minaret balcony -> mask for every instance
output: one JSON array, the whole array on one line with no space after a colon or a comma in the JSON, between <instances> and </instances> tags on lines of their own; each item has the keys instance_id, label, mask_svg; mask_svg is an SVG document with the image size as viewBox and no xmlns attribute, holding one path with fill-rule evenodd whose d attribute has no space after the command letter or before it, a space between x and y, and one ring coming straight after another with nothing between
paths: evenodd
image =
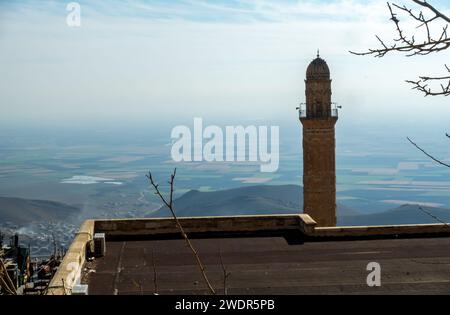
<instances>
[{"instance_id":1,"label":"minaret balcony","mask_svg":"<svg viewBox=\"0 0 450 315\"><path fill-rule=\"evenodd\" d=\"M301 104L297 109L299 112L299 118L301 119L305 119L309 118L313 119L334 118L338 118L339 116L339 110L341 107L336 104L333 103L331 107L330 112L323 112L309 113L307 110L306 104Z\"/></svg>"}]
</instances>

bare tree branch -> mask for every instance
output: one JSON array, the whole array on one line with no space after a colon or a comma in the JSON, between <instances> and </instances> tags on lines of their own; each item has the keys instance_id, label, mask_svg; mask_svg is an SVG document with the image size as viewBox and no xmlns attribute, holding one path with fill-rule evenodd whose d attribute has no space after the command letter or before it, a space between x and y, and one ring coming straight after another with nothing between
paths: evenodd
<instances>
[{"instance_id":1,"label":"bare tree branch","mask_svg":"<svg viewBox=\"0 0 450 315\"><path fill-rule=\"evenodd\" d=\"M228 277L231 275L231 272L227 272L226 268L223 262L222 254L220 248L219 249L219 254L220 262L223 273L223 285L224 295L228 295L228 291L227 282Z\"/></svg>"},{"instance_id":2,"label":"bare tree branch","mask_svg":"<svg viewBox=\"0 0 450 315\"><path fill-rule=\"evenodd\" d=\"M421 76L418 81L407 80L406 82L411 84L414 86L411 88L422 92L426 96L450 96L450 74L449 76L433 77ZM445 86L444 83L440 83L440 90L433 90L428 86L427 82L432 81L445 81L448 80ZM445 66L449 73L450 72L450 68L446 65Z\"/></svg>"},{"instance_id":3,"label":"bare tree branch","mask_svg":"<svg viewBox=\"0 0 450 315\"><path fill-rule=\"evenodd\" d=\"M0 287L6 294L11 295L16 295L16 291L15 291L14 287L11 287L8 280L7 279L7 274L6 277L3 273L1 274L0 275Z\"/></svg>"},{"instance_id":4,"label":"bare tree branch","mask_svg":"<svg viewBox=\"0 0 450 315\"><path fill-rule=\"evenodd\" d=\"M426 1L415 0L411 0L413 1L419 5L420 5L429 9L438 17L439 17L450 23L450 18L448 17L438 10L433 6Z\"/></svg>"},{"instance_id":5,"label":"bare tree branch","mask_svg":"<svg viewBox=\"0 0 450 315\"><path fill-rule=\"evenodd\" d=\"M170 198L168 202L160 192L158 183L156 184L152 176L151 172L146 176L149 180L155 191L155 193L169 209L174 219L177 226L181 233L183 238L195 257L200 270L202 274L204 280L207 286L211 293L215 295L216 293L209 280L206 273L206 269L201 260L196 249L195 249L187 235L184 230L174 210L173 205L173 200L174 182L176 175L176 167L168 183L170 186Z\"/></svg>"},{"instance_id":6,"label":"bare tree branch","mask_svg":"<svg viewBox=\"0 0 450 315\"><path fill-rule=\"evenodd\" d=\"M378 36L376 37L382 47L375 49L370 49L365 52L356 52L350 51L350 53L361 56L372 55L380 58L391 52L398 52L405 53L407 57L416 56L422 56L447 50L450 46L450 38L448 34L450 19L440 10L426 1L416 0L410 0L427 11L427 15L422 11L416 12L405 5L401 6L394 3L386 2L391 16L390 20L394 22L396 31L398 37L393 39L392 43L388 44ZM407 80L406 82L412 84L412 88L421 92L426 96L450 96L450 76L438 76L434 77L426 76L422 76L417 80ZM418 23L417 29L423 30L423 37L426 38L422 41L416 40L419 34L407 35L400 25L400 20L396 11L402 12ZM430 82L435 83L437 87L428 87ZM447 72L450 72L450 68L446 65ZM438 33L436 32L440 25L440 29Z\"/></svg>"},{"instance_id":7,"label":"bare tree branch","mask_svg":"<svg viewBox=\"0 0 450 315\"><path fill-rule=\"evenodd\" d=\"M450 228L450 225L446 222L442 220L438 217L434 215L430 212L426 210L422 207L419 206L419 209L423 212L437 221L443 224L447 227Z\"/></svg>"},{"instance_id":8,"label":"bare tree branch","mask_svg":"<svg viewBox=\"0 0 450 315\"><path fill-rule=\"evenodd\" d=\"M5 291L7 294L12 295L17 295L16 289L12 281L7 272L7 270L6 266L5 266L2 258L0 258L0 282L1 286Z\"/></svg>"},{"instance_id":9,"label":"bare tree branch","mask_svg":"<svg viewBox=\"0 0 450 315\"><path fill-rule=\"evenodd\" d=\"M67 289L66 288L64 279L62 278L61 280L62 284L63 292L64 290L64 295L67 295Z\"/></svg>"},{"instance_id":10,"label":"bare tree branch","mask_svg":"<svg viewBox=\"0 0 450 315\"><path fill-rule=\"evenodd\" d=\"M419 146L408 137L407 140L413 145L427 156L439 164L450 168L450 165L443 162L434 157L427 152Z\"/></svg>"}]
</instances>

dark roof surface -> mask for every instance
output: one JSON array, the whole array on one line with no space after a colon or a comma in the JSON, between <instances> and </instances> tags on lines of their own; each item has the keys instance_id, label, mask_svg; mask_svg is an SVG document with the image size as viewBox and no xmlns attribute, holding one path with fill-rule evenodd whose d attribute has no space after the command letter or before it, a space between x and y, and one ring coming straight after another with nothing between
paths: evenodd
<instances>
[{"instance_id":1,"label":"dark roof surface","mask_svg":"<svg viewBox=\"0 0 450 315\"><path fill-rule=\"evenodd\" d=\"M441 294L450 294L450 237L430 238L311 242L304 243L282 235L262 236L254 237L247 235L230 237L215 236L192 240L206 266L208 275L213 285L221 295L224 291L223 270L220 260L221 255L226 272L230 274L226 282L228 294ZM142 240L112 240L106 243L106 256L87 264L82 283L89 283L89 294L155 294L155 284L159 294L208 294L200 272L189 249L181 239L154 239ZM366 280L369 273L366 269L369 262L378 262L381 266L381 287L371 288L367 286Z\"/></svg>"}]
</instances>

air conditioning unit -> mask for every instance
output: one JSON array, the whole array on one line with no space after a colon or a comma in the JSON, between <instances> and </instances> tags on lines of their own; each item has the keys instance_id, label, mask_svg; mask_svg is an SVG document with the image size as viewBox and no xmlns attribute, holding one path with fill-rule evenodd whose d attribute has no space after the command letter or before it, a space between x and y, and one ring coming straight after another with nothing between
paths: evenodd
<instances>
[{"instance_id":1,"label":"air conditioning unit","mask_svg":"<svg viewBox=\"0 0 450 315\"><path fill-rule=\"evenodd\" d=\"M72 289L71 295L88 295L88 285L77 284L79 285L75 285Z\"/></svg>"},{"instance_id":2,"label":"air conditioning unit","mask_svg":"<svg viewBox=\"0 0 450 315\"><path fill-rule=\"evenodd\" d=\"M94 236L94 255L96 258L105 256L106 250L106 244L105 237L105 233L96 233Z\"/></svg>"}]
</instances>

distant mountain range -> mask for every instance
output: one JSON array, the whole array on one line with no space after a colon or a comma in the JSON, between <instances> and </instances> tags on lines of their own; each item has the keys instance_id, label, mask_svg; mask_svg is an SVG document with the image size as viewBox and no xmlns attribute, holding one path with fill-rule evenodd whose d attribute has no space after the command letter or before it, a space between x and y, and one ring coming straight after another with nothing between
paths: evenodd
<instances>
[{"instance_id":1,"label":"distant mountain range","mask_svg":"<svg viewBox=\"0 0 450 315\"><path fill-rule=\"evenodd\" d=\"M410 224L427 224L440 223L439 221L423 211L424 210L444 222L450 222L450 210L442 208L427 207L411 204L407 204L394 209L379 213L366 215L348 216L338 218L339 225L348 226L373 225L387 225Z\"/></svg>"},{"instance_id":2,"label":"distant mountain range","mask_svg":"<svg viewBox=\"0 0 450 315\"><path fill-rule=\"evenodd\" d=\"M301 186L293 185L274 186L260 185L210 192L201 192L197 190L191 190L174 201L176 213L180 217L217 216L250 215L279 214L300 214L303 203L303 192ZM25 225L35 222L64 221L70 222L79 216L81 211L78 207L58 202L42 200L31 200L18 198L0 197L0 223L9 222L19 225ZM337 204L338 225L345 226L373 225L408 224L417 224L438 223L438 221L420 209L420 205L404 205L388 211L372 214L365 214L342 204ZM431 213L438 218L446 222L450 222L450 210L441 208L421 207L426 211ZM170 217L170 212L165 206L150 215L152 217Z\"/></svg>"},{"instance_id":3,"label":"distant mountain range","mask_svg":"<svg viewBox=\"0 0 450 315\"><path fill-rule=\"evenodd\" d=\"M301 195L301 189L297 186L293 185L279 186L254 186L210 192L201 192L196 190L192 190L183 195L174 202L176 210L178 216L210 216L268 214L281 214L298 212ZM156 216L166 216L171 213L164 207L154 214Z\"/></svg>"},{"instance_id":4,"label":"distant mountain range","mask_svg":"<svg viewBox=\"0 0 450 315\"><path fill-rule=\"evenodd\" d=\"M303 203L303 192L301 186L293 185L270 186L264 185L260 185L210 192L201 192L197 190L191 190L174 201L175 208L177 215L181 217L198 216L222 216L245 215L284 214L288 214L299 213ZM356 216L361 213L344 205L338 203L338 216ZM171 214L165 206L153 214L153 216L165 217Z\"/></svg>"},{"instance_id":5,"label":"distant mountain range","mask_svg":"<svg viewBox=\"0 0 450 315\"><path fill-rule=\"evenodd\" d=\"M272 214L294 214L300 212L303 204L303 192L301 186L294 185L272 186L262 185L210 192L202 192L195 190L191 190L174 201L175 211L179 217L217 216ZM420 205L406 205L390 210L374 214L365 214L339 203L337 209L338 225L346 226L369 225L412 224L438 223L435 219L420 210ZM450 222L450 210L441 208L421 207L444 221ZM169 217L170 213L166 206L152 214L152 217Z\"/></svg>"},{"instance_id":6,"label":"distant mountain range","mask_svg":"<svg viewBox=\"0 0 450 315\"><path fill-rule=\"evenodd\" d=\"M31 200L18 198L0 197L0 222L10 222L19 225L25 225L34 222L43 222L69 220L81 213L79 208L62 203L43 200Z\"/></svg>"}]
</instances>

